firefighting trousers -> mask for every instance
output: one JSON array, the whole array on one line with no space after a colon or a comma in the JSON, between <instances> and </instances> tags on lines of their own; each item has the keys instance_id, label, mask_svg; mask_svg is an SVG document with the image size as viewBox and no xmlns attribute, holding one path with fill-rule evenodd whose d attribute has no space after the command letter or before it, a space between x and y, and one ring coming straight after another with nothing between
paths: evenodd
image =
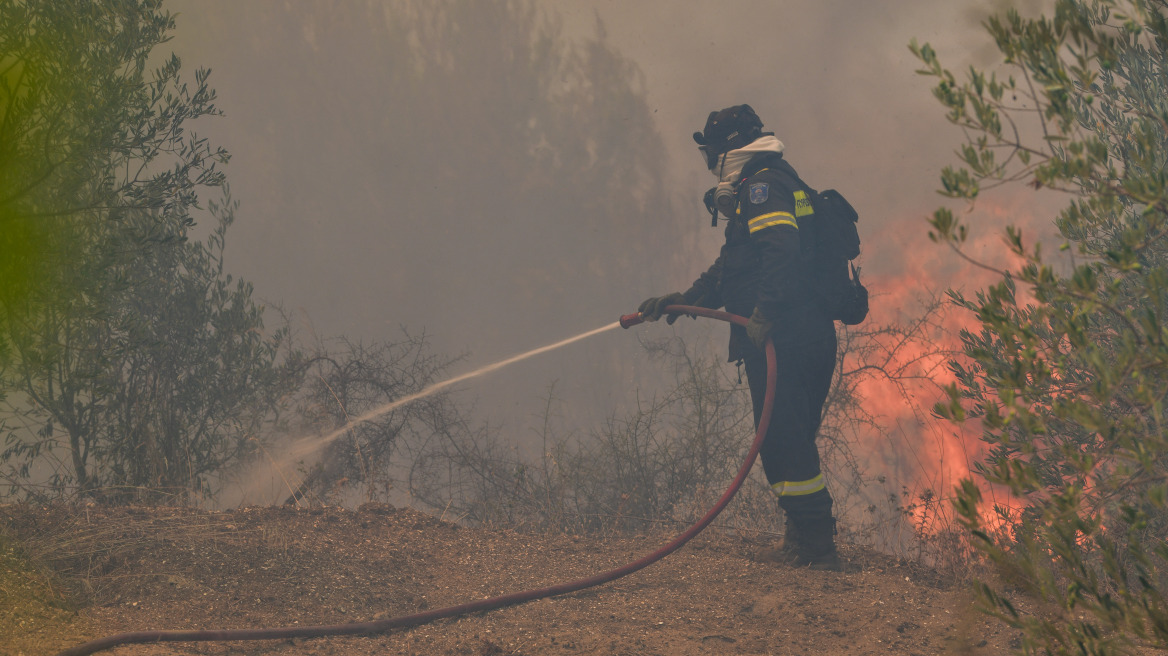
<instances>
[{"instance_id":1,"label":"firefighting trousers","mask_svg":"<svg viewBox=\"0 0 1168 656\"><path fill-rule=\"evenodd\" d=\"M829 328L804 326L784 335L779 327L773 336L777 363L777 378L771 419L759 455L766 476L789 520L800 523L821 521L832 517L832 499L824 483L816 440L824 405L829 392L835 368L837 347L834 325ZM766 372L765 355L751 345L743 359L751 393L756 428L760 419L765 398Z\"/></svg>"}]
</instances>

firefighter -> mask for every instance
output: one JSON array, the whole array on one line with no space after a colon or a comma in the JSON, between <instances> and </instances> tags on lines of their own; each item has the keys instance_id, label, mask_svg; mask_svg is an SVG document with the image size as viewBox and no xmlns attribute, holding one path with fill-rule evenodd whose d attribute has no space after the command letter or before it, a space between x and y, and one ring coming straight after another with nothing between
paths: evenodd
<instances>
[{"instance_id":1,"label":"firefighter","mask_svg":"<svg viewBox=\"0 0 1168 656\"><path fill-rule=\"evenodd\" d=\"M749 326L731 325L728 360L745 366L757 428L765 398L766 364L763 349L767 335L773 340L777 358L777 380L771 420L759 453L766 477L787 519L783 543L758 555L764 559L802 567L838 571L842 568L835 546L835 522L815 440L835 367L837 346L834 323L815 301L800 240L799 223L814 219L813 193L783 156L784 145L770 132L762 132L763 124L751 106L743 104L710 113L703 130L693 134L708 169L719 181L706 195L706 203L716 221L718 213L728 219L720 256L687 290L645 300L638 309L646 321L659 320L668 305L693 305L750 317ZM670 314L667 322L672 324L677 315Z\"/></svg>"}]
</instances>

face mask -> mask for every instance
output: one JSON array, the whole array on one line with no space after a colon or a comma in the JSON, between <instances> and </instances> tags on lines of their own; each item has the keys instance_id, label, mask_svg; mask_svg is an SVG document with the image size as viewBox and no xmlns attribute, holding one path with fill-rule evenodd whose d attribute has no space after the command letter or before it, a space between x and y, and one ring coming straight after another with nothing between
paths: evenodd
<instances>
[{"instance_id":1,"label":"face mask","mask_svg":"<svg viewBox=\"0 0 1168 656\"><path fill-rule=\"evenodd\" d=\"M711 225L716 227L719 212L728 219L736 208L736 185L732 182L721 181L718 185L710 189L705 193L703 201L711 216ZM713 173L719 161L724 163L724 156L720 156L709 166ZM706 150L703 148L703 156Z\"/></svg>"},{"instance_id":2,"label":"face mask","mask_svg":"<svg viewBox=\"0 0 1168 656\"><path fill-rule=\"evenodd\" d=\"M724 182L708 190L704 195L703 202L711 217L711 226L717 227L719 211L728 219L736 208L736 185Z\"/></svg>"},{"instance_id":3,"label":"face mask","mask_svg":"<svg viewBox=\"0 0 1168 656\"><path fill-rule=\"evenodd\" d=\"M730 182L720 182L714 189L714 205L724 216L729 217L733 215L737 205L737 184Z\"/></svg>"}]
</instances>

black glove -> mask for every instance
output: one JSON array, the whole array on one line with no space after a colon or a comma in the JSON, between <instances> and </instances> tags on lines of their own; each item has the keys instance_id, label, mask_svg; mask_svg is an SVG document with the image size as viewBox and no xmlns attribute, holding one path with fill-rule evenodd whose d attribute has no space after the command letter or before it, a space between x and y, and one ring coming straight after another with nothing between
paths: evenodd
<instances>
[{"instance_id":1,"label":"black glove","mask_svg":"<svg viewBox=\"0 0 1168 656\"><path fill-rule=\"evenodd\" d=\"M664 313L665 307L671 305L681 305L686 304L685 296L679 292L675 292L664 296L650 298L644 301L638 309L642 317L646 321L657 321ZM672 313L667 320L667 323L672 324L678 315Z\"/></svg>"},{"instance_id":2,"label":"black glove","mask_svg":"<svg viewBox=\"0 0 1168 656\"><path fill-rule=\"evenodd\" d=\"M746 332L750 340L760 351L764 350L765 344L773 328L773 323L765 318L760 309L756 307L751 316L749 323L745 326Z\"/></svg>"}]
</instances>

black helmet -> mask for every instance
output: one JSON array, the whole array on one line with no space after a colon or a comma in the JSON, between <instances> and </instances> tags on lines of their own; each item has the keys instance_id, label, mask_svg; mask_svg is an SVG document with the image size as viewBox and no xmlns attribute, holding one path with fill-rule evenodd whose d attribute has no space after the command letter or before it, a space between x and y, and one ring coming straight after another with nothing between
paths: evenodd
<instances>
[{"instance_id":1,"label":"black helmet","mask_svg":"<svg viewBox=\"0 0 1168 656\"><path fill-rule=\"evenodd\" d=\"M717 158L728 151L743 147L763 135L762 130L763 124L752 108L745 104L730 107L710 113L702 132L694 132L693 137L705 157L707 168L712 170L717 163Z\"/></svg>"}]
</instances>

